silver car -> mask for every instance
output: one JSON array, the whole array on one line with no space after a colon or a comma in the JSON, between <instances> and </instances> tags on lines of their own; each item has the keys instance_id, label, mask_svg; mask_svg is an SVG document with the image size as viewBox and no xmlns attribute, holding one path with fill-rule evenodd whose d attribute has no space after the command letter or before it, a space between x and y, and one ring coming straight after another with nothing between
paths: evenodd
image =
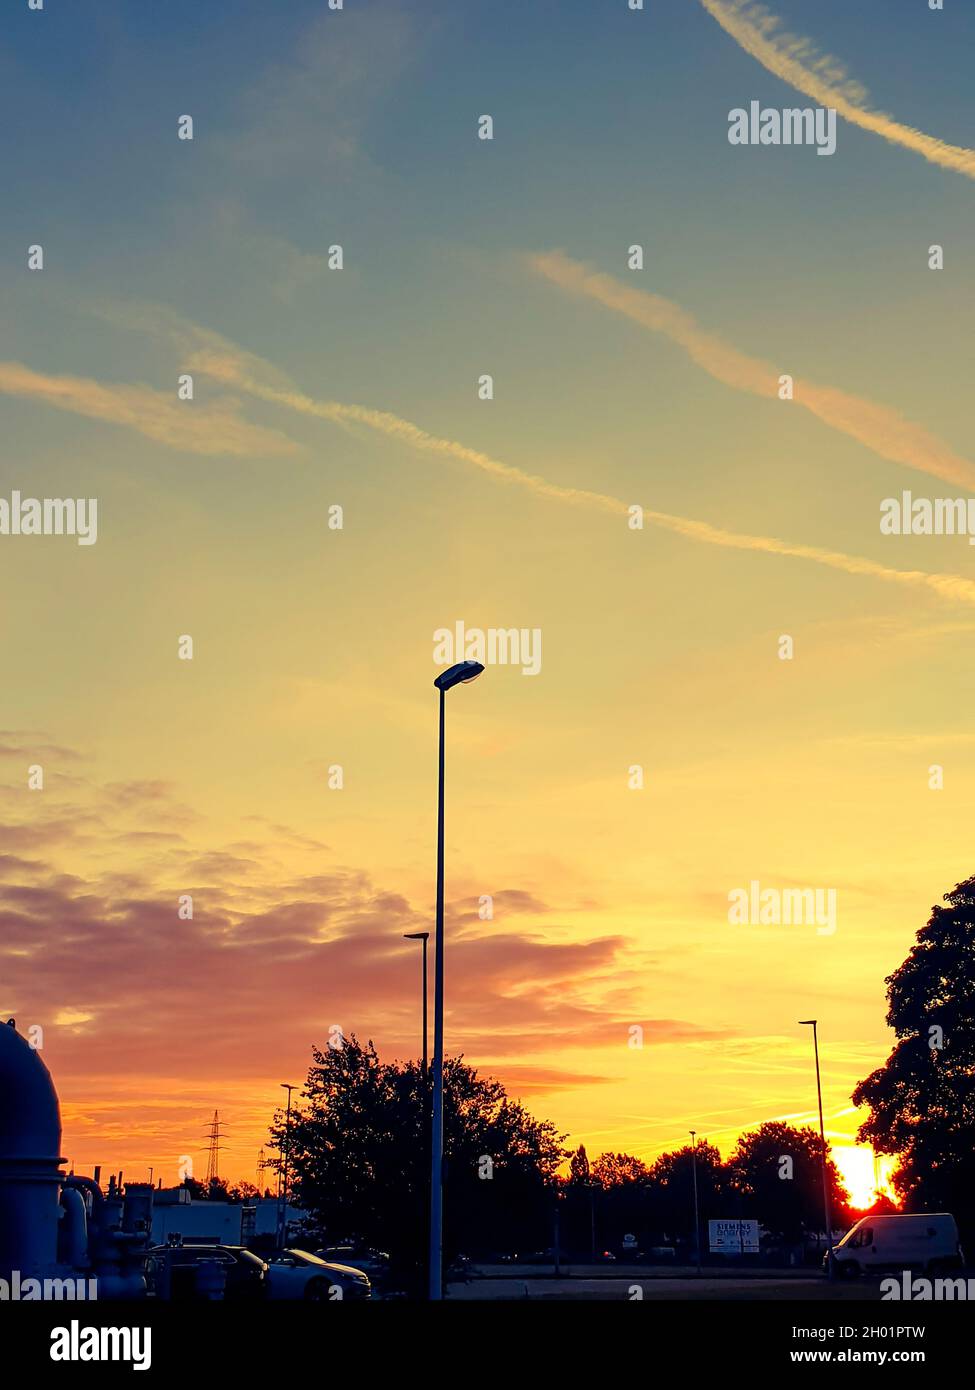
<instances>
[{"instance_id":1,"label":"silver car","mask_svg":"<svg viewBox=\"0 0 975 1390\"><path fill-rule=\"evenodd\" d=\"M352 1267L324 1260L313 1254L299 1249L291 1248L269 1259L267 1277L268 1297L272 1299L299 1299L331 1301L370 1299L372 1295L371 1282L365 1273Z\"/></svg>"}]
</instances>

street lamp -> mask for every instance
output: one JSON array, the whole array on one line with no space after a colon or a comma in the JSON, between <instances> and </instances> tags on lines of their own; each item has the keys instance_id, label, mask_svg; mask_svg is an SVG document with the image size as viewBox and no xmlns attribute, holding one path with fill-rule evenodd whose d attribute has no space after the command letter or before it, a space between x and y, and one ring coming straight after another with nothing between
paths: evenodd
<instances>
[{"instance_id":1,"label":"street lamp","mask_svg":"<svg viewBox=\"0 0 975 1390\"><path fill-rule=\"evenodd\" d=\"M811 1026L813 1030L819 1121L821 1140L821 1170L826 1242L827 1242L827 1274L829 1279L833 1279L833 1256L831 1236L831 1219L827 1172L826 1151L818 1045L817 1020L799 1020L800 1026Z\"/></svg>"},{"instance_id":2,"label":"street lamp","mask_svg":"<svg viewBox=\"0 0 975 1390\"><path fill-rule=\"evenodd\" d=\"M437 845L435 996L434 1004L433 1089L431 1140L431 1185L429 1247L429 1300L442 1300L442 1242L443 1096L444 937L444 767L445 693L455 685L472 681L484 671L484 665L473 661L464 661L450 667L435 679L434 684L440 693L439 710L438 840Z\"/></svg>"},{"instance_id":3,"label":"street lamp","mask_svg":"<svg viewBox=\"0 0 975 1390\"><path fill-rule=\"evenodd\" d=\"M279 1173L279 1230L278 1245L283 1247L287 1231L287 1202L288 1166L290 1155L290 1135L291 1095L296 1086L289 1083L280 1083L281 1087L287 1090L288 1094L286 1118L286 1129L283 1160L283 1181Z\"/></svg>"},{"instance_id":4,"label":"street lamp","mask_svg":"<svg viewBox=\"0 0 975 1390\"><path fill-rule=\"evenodd\" d=\"M696 1131L690 1131L692 1142L692 1174L693 1184L695 1248L697 1272L700 1276L701 1269L700 1230L696 1160Z\"/></svg>"},{"instance_id":5,"label":"street lamp","mask_svg":"<svg viewBox=\"0 0 975 1390\"><path fill-rule=\"evenodd\" d=\"M427 1049L428 1025L427 1017L428 1009L427 1000L428 996L427 979L427 945L429 938L429 932L423 931L414 933L404 934L404 939L411 940L418 940L422 942L422 1078L426 1079L428 1066Z\"/></svg>"}]
</instances>

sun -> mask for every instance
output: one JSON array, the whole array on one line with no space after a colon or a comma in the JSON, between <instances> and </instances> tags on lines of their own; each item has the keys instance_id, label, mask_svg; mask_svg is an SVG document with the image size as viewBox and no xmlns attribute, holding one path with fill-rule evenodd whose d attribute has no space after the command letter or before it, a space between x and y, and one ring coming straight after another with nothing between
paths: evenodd
<instances>
[{"instance_id":1,"label":"sun","mask_svg":"<svg viewBox=\"0 0 975 1390\"><path fill-rule=\"evenodd\" d=\"M864 1210L872 1206L878 1195L884 1195L897 1205L898 1198L891 1184L891 1176L896 1164L896 1159L888 1155L877 1155L868 1147L848 1145L832 1145L831 1154L850 1197L850 1206L856 1210Z\"/></svg>"}]
</instances>

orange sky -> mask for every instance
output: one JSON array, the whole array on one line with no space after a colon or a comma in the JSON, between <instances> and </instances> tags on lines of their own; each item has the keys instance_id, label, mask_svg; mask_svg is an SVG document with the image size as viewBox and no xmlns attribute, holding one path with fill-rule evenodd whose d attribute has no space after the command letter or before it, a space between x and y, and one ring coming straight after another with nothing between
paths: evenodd
<instances>
[{"instance_id":1,"label":"orange sky","mask_svg":"<svg viewBox=\"0 0 975 1390\"><path fill-rule=\"evenodd\" d=\"M192 38L143 7L126 7L106 41L96 104L76 83L77 16L17 34L4 75L14 109L51 111L11 153L9 257L1 262L0 383L6 459L0 495L98 498L98 540L0 535L0 1006L23 1030L37 1025L63 1102L65 1152L76 1168L175 1178L184 1154L203 1172L213 1109L224 1125L223 1174L252 1180L274 1108L336 1024L399 1058L418 1052L418 954L402 933L432 926L436 771L435 633L456 627L537 631L540 668L493 663L478 683L448 696L447 1043L581 1143L650 1158L699 1134L730 1153L739 1132L771 1119L817 1123L809 1017L819 1018L826 1131L861 1198L865 1185L850 1092L889 1052L884 985L940 896L971 873L975 741L967 716L975 557L965 537L881 534L884 498L961 496L972 481L963 257L929 271L929 244L963 245L970 228L970 181L885 128L841 119L836 152L731 148L726 114L752 97L789 104L795 91L713 15L725 5L648 6L644 16L569 4L554 30L517 5L524 47L498 43L497 10L421 23L413 5L361 3L339 17L296 2L285 21L258 4ZM862 16L836 13L832 42L895 111L948 137L968 96L965 44L897 37L912 64L885 63ZM835 922L729 921L729 896L750 887L834 895ZM474 102L500 117L492 146L476 141ZM27 273L26 246L45 239L45 270ZM176 140L176 114L197 113L194 142ZM786 0L787 21L813 23Z\"/></svg>"}]
</instances>

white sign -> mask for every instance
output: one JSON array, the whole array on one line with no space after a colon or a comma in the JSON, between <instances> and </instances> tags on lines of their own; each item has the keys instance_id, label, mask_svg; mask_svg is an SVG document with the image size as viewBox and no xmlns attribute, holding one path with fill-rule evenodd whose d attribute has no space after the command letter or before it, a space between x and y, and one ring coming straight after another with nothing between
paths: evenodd
<instances>
[{"instance_id":1,"label":"white sign","mask_svg":"<svg viewBox=\"0 0 975 1390\"><path fill-rule=\"evenodd\" d=\"M709 1248L712 1253L737 1254L753 1254L759 1252L759 1243L758 1222L754 1220L710 1220L708 1224L709 1232Z\"/></svg>"}]
</instances>

